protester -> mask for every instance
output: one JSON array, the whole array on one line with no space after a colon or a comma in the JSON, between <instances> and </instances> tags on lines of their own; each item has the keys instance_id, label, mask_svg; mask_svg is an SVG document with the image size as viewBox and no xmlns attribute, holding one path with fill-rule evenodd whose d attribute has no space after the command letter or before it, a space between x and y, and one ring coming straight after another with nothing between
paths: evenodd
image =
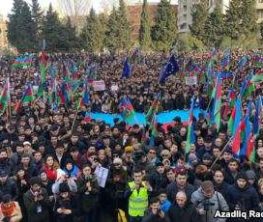
<instances>
[{"instance_id":1,"label":"protester","mask_svg":"<svg viewBox=\"0 0 263 222\"><path fill-rule=\"evenodd\" d=\"M227 221L225 219L215 217L216 211L220 211L220 212L229 210L229 207L226 201L222 195L218 192L214 190L214 186L212 182L210 181L205 181L203 182L202 182L201 186L197 191L193 192L191 197L191 201L197 209L198 214L201 216L201 221L204 222L208 221L211 222Z\"/></svg>"},{"instance_id":2,"label":"protester","mask_svg":"<svg viewBox=\"0 0 263 222\"><path fill-rule=\"evenodd\" d=\"M246 210L262 206L263 151L262 81L253 81L262 76L262 51L258 50L245 51L232 49L229 62L227 51L207 52L189 52L173 56L162 53L140 53L141 60L123 52L96 55L88 53L49 53L44 62L35 53L29 67L25 69L16 68L16 61L4 57L0 59L0 201L6 193L20 205L24 221L59 221L66 220L106 222L125 221L135 222L149 219L178 221L181 217L188 221L205 221L205 211L209 222L226 220L214 217L216 210L234 210L237 204ZM132 74L127 78L121 78L124 60L130 56ZM167 67L173 68L177 66L166 65L170 58L175 58L180 70L167 71ZM244 56L248 59L246 65L239 65ZM160 83L160 72L164 75L165 82ZM159 214L158 208L165 214Z\"/></svg>"},{"instance_id":3,"label":"protester","mask_svg":"<svg viewBox=\"0 0 263 222\"><path fill-rule=\"evenodd\" d=\"M195 222L200 220L200 216L197 213L196 209L190 201L188 200L187 199L186 193L182 191L179 191L176 195L175 199L175 203L171 206L168 212L168 214L170 221L177 222L181 221L188 222Z\"/></svg>"}]
</instances>

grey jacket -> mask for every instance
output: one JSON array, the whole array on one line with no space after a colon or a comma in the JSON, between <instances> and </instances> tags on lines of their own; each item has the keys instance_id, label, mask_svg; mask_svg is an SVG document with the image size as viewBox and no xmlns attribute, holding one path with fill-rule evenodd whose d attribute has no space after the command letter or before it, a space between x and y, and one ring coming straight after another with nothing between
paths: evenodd
<instances>
[{"instance_id":1,"label":"grey jacket","mask_svg":"<svg viewBox=\"0 0 263 222\"><path fill-rule=\"evenodd\" d=\"M208 209L207 212L208 222L225 222L226 220L227 219L219 218L214 218L214 214L215 215L217 210L222 211L228 211L229 209L228 205L221 193L215 191L214 195L211 198L207 199L204 197L201 191L201 189L200 187L197 191L193 192L191 197L191 201L197 209L197 210L206 208ZM202 222L206 222L206 214L202 215L201 216Z\"/></svg>"}]
</instances>

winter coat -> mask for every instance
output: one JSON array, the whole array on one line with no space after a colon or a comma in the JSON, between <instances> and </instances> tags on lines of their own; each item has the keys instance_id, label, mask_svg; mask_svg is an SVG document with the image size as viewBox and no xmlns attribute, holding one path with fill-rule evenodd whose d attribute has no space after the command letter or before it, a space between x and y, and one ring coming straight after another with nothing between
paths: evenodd
<instances>
[{"instance_id":1,"label":"winter coat","mask_svg":"<svg viewBox=\"0 0 263 222\"><path fill-rule=\"evenodd\" d=\"M98 208L99 196L99 186L97 180L95 176L91 176L87 178L85 178L82 174L77 181L78 193L79 194L81 210L86 213L87 213L96 208L97 206ZM91 191L88 191L86 185L87 182L90 182L91 186Z\"/></svg>"},{"instance_id":2,"label":"winter coat","mask_svg":"<svg viewBox=\"0 0 263 222\"><path fill-rule=\"evenodd\" d=\"M237 186L237 184L230 186L227 192L227 201L229 205L230 209L230 210L234 210L236 208L237 204L242 211L251 210L259 210L259 197L256 191L253 187L249 185L242 189Z\"/></svg>"},{"instance_id":3,"label":"winter coat","mask_svg":"<svg viewBox=\"0 0 263 222\"><path fill-rule=\"evenodd\" d=\"M28 190L24 195L24 202L28 217L28 222L49 222L49 210L48 212L49 206L49 202L47 192L44 188L41 188L41 193L43 197L43 199L39 201L35 202L34 200L34 196L31 190Z\"/></svg>"},{"instance_id":4,"label":"winter coat","mask_svg":"<svg viewBox=\"0 0 263 222\"><path fill-rule=\"evenodd\" d=\"M0 193L1 195L6 194L10 194L13 200L16 200L18 197L18 189L16 183L13 179L9 178L8 177L5 183L1 183L0 181Z\"/></svg>"},{"instance_id":5,"label":"winter coat","mask_svg":"<svg viewBox=\"0 0 263 222\"><path fill-rule=\"evenodd\" d=\"M71 196L67 197L69 198L64 199L60 197L57 198L54 208L54 213L56 220L56 222L72 222L74 217L75 217L77 209L77 201ZM72 213L67 215L65 214L61 214L56 211L60 208L64 208L72 211Z\"/></svg>"},{"instance_id":6,"label":"winter coat","mask_svg":"<svg viewBox=\"0 0 263 222\"><path fill-rule=\"evenodd\" d=\"M192 203L188 202L183 208L181 208L176 204L172 205L169 210L168 212L168 216L171 222L196 222L200 220L200 216L198 215L196 210Z\"/></svg>"},{"instance_id":7,"label":"winter coat","mask_svg":"<svg viewBox=\"0 0 263 222\"><path fill-rule=\"evenodd\" d=\"M222 211L228 211L229 209L228 205L224 198L222 194L216 191L214 193L212 197L208 199L207 197L206 199L201 190L201 188L198 189L198 190L193 193L191 197L191 201L197 209L203 209L207 211L207 215L208 219L209 222L225 222L226 220L227 219L218 218L214 218L214 216L217 210ZM201 222L206 222L206 215L201 215ZM207 210L205 209L208 208Z\"/></svg>"},{"instance_id":8,"label":"winter coat","mask_svg":"<svg viewBox=\"0 0 263 222\"><path fill-rule=\"evenodd\" d=\"M77 175L78 176L80 171L78 167L75 165L73 165L73 167L70 171L65 168L62 170L70 177L76 177L77 179Z\"/></svg>"},{"instance_id":9,"label":"winter coat","mask_svg":"<svg viewBox=\"0 0 263 222\"><path fill-rule=\"evenodd\" d=\"M223 183L221 184L216 184L214 181L214 186L216 191L221 193L226 200L227 193L230 186L229 184L223 181Z\"/></svg>"},{"instance_id":10,"label":"winter coat","mask_svg":"<svg viewBox=\"0 0 263 222\"><path fill-rule=\"evenodd\" d=\"M162 174L162 175L157 172L155 172L151 174L149 178L149 182L153 189L153 192L157 192L161 189L163 189L167 187L168 181L168 180L165 174Z\"/></svg>"},{"instance_id":11,"label":"winter coat","mask_svg":"<svg viewBox=\"0 0 263 222\"><path fill-rule=\"evenodd\" d=\"M168 199L173 203L175 199L176 193L177 195L178 191L180 191L176 183L177 182L174 182L170 183L167 187L167 189ZM184 190L185 194L186 192L187 198L188 199L190 199L192 194L195 190L194 186L190 184L187 184Z\"/></svg>"},{"instance_id":12,"label":"winter coat","mask_svg":"<svg viewBox=\"0 0 263 222\"><path fill-rule=\"evenodd\" d=\"M170 222L168 217L167 216L166 214L164 218L162 218L158 215L155 215L149 210L143 218L142 222Z\"/></svg>"}]
</instances>

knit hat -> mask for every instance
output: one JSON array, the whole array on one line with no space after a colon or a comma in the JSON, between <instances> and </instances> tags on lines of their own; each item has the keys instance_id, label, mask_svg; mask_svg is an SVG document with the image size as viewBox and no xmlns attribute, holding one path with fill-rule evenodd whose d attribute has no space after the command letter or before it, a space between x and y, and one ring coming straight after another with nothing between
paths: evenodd
<instances>
[{"instance_id":1,"label":"knit hat","mask_svg":"<svg viewBox=\"0 0 263 222\"><path fill-rule=\"evenodd\" d=\"M249 181L250 180L255 180L256 176L255 172L252 170L248 170L247 172L246 170L246 175Z\"/></svg>"}]
</instances>

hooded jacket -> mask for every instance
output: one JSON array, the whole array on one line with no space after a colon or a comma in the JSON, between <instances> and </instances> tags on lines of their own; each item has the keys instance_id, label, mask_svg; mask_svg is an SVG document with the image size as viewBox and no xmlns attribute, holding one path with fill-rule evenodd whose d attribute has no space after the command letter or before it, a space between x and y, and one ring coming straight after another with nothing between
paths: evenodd
<instances>
[{"instance_id":1,"label":"hooded jacket","mask_svg":"<svg viewBox=\"0 0 263 222\"><path fill-rule=\"evenodd\" d=\"M222 194L216 191L214 193L212 197L210 198L206 198L203 194L200 187L199 189L198 189L198 190L193 193L191 197L191 201L197 209L204 209L204 211L207 207L207 215L208 219L207 221L212 222L225 222L226 220L227 219L218 218L214 218L214 216L217 210L222 211L228 211L229 209L228 205L224 198ZM201 216L201 220L199 221L206 222L206 218L206 214L202 215Z\"/></svg>"}]
</instances>

